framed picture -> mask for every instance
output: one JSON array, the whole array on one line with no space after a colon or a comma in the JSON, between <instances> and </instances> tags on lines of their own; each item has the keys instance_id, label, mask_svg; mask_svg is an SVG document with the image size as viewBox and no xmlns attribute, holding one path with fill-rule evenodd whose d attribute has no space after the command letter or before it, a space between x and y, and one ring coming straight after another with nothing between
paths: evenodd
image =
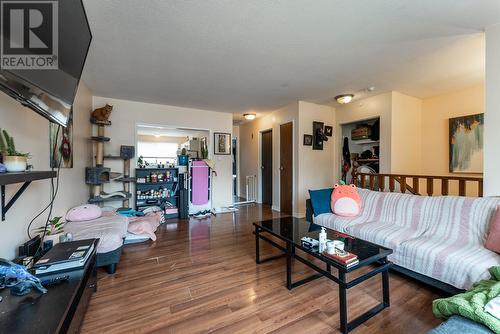
<instances>
[{"instance_id":1,"label":"framed picture","mask_svg":"<svg viewBox=\"0 0 500 334\"><path fill-rule=\"evenodd\" d=\"M313 137L312 135L304 134L303 143L304 146L312 146Z\"/></svg>"},{"instance_id":2,"label":"framed picture","mask_svg":"<svg viewBox=\"0 0 500 334\"><path fill-rule=\"evenodd\" d=\"M331 137L332 137L333 133L333 127L331 126L325 126L324 131L325 135Z\"/></svg>"},{"instance_id":3,"label":"framed picture","mask_svg":"<svg viewBox=\"0 0 500 334\"><path fill-rule=\"evenodd\" d=\"M324 134L324 123L322 122L313 121L313 150L323 150L323 146L324 142L328 140Z\"/></svg>"},{"instance_id":4,"label":"framed picture","mask_svg":"<svg viewBox=\"0 0 500 334\"><path fill-rule=\"evenodd\" d=\"M60 168L73 168L73 112L71 111L69 118L68 125L66 128L60 127L53 123L49 123L49 136L50 158L50 168L58 168L60 163Z\"/></svg>"},{"instance_id":5,"label":"framed picture","mask_svg":"<svg viewBox=\"0 0 500 334\"><path fill-rule=\"evenodd\" d=\"M231 134L229 133L214 133L214 154L219 155L230 155L231 153Z\"/></svg>"},{"instance_id":6,"label":"framed picture","mask_svg":"<svg viewBox=\"0 0 500 334\"><path fill-rule=\"evenodd\" d=\"M484 126L484 114L471 115L449 119L449 171L455 173L483 173L483 148Z\"/></svg>"}]
</instances>

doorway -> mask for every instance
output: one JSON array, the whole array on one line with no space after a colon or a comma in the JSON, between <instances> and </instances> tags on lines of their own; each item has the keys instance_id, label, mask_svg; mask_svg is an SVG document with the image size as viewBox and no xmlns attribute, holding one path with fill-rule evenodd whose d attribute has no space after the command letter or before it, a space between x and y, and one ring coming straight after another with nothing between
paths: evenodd
<instances>
[{"instance_id":1,"label":"doorway","mask_svg":"<svg viewBox=\"0 0 500 334\"><path fill-rule=\"evenodd\" d=\"M262 200L262 204L272 205L272 191L273 179L272 175L273 171L272 162L272 130L268 130L261 133L262 138L261 161L261 168L262 182L261 186Z\"/></svg>"},{"instance_id":2,"label":"doorway","mask_svg":"<svg viewBox=\"0 0 500 334\"><path fill-rule=\"evenodd\" d=\"M290 122L285 124L280 125L280 197L280 211L291 215L293 212L293 123Z\"/></svg>"}]
</instances>

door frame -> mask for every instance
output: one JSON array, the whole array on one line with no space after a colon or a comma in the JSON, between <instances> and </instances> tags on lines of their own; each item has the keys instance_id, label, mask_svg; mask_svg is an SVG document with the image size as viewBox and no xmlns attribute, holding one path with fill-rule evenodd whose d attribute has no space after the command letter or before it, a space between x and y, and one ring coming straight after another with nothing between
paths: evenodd
<instances>
[{"instance_id":1,"label":"door frame","mask_svg":"<svg viewBox=\"0 0 500 334\"><path fill-rule=\"evenodd\" d=\"M292 162L292 215L297 218L299 215L297 211L296 194L298 184L297 183L297 174L296 168L298 151L297 153L296 123L294 119L285 121L279 123L278 126L280 129L280 126L285 124L292 123L292 155L293 153ZM280 152L281 146L281 131L278 138L279 145L277 154L278 156L278 181L277 202L277 206L272 205L272 210L277 211L281 211L281 174L279 170L279 167L281 163L281 156Z\"/></svg>"},{"instance_id":2,"label":"door frame","mask_svg":"<svg viewBox=\"0 0 500 334\"><path fill-rule=\"evenodd\" d=\"M263 151L262 147L263 143L263 134L269 132L271 133L271 163L272 167L271 172L271 176L273 181L271 185L271 207L273 203L274 191L273 187L274 183L274 144L275 137L273 127L268 129L259 131L259 157L258 162L259 160L258 173L258 203L263 204L262 181L263 178L262 173L262 155Z\"/></svg>"},{"instance_id":3,"label":"door frame","mask_svg":"<svg viewBox=\"0 0 500 334\"><path fill-rule=\"evenodd\" d=\"M262 204L262 169L260 168L262 165L262 134L265 132L269 131L273 131L273 127L272 127L264 129L260 130L259 129L258 140L258 155L257 176L257 203ZM273 158L274 156L274 147L272 148ZM274 162L273 164L273 173L274 171ZM273 145L271 146L274 146L274 139L273 140ZM274 173L273 175L273 181L274 179ZM273 195L274 193L274 188L273 190Z\"/></svg>"}]
</instances>

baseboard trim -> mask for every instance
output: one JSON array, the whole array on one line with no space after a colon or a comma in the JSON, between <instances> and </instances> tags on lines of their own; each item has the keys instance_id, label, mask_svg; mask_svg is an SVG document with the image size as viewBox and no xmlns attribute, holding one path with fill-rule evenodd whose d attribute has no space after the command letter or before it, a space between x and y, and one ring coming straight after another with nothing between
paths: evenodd
<instances>
[{"instance_id":1,"label":"baseboard trim","mask_svg":"<svg viewBox=\"0 0 500 334\"><path fill-rule=\"evenodd\" d=\"M297 218L305 218L306 216L306 214L305 213L297 212L292 214L294 215L293 216Z\"/></svg>"},{"instance_id":2,"label":"baseboard trim","mask_svg":"<svg viewBox=\"0 0 500 334\"><path fill-rule=\"evenodd\" d=\"M280 207L272 205L274 206L271 207L272 211L276 211L279 212L280 211Z\"/></svg>"}]
</instances>

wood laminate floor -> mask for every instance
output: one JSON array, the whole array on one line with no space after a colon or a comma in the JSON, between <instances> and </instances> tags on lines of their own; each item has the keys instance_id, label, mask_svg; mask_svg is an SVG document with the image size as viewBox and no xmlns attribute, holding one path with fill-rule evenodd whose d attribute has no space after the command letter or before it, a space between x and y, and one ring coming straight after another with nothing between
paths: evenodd
<instances>
[{"instance_id":1,"label":"wood laminate floor","mask_svg":"<svg viewBox=\"0 0 500 334\"><path fill-rule=\"evenodd\" d=\"M82 328L82 333L270 333L338 333L339 324L338 309L338 286L324 277L290 291L285 288L285 258L259 265L255 265L255 245L252 222L280 215L266 206L252 205L241 208L236 214L224 214L210 220L172 221L160 227L157 233L157 241L125 247L116 275L108 275L103 271L99 272L99 291L93 295ZM441 296L426 286L402 276L390 273L391 306L356 329L351 333L425 333L440 323L432 314L431 301ZM379 275L348 291L349 319L352 319L381 300L381 281ZM297 261L294 265L294 279L308 276L312 271ZM262 254L277 254L275 250L261 242Z\"/></svg>"}]
</instances>

